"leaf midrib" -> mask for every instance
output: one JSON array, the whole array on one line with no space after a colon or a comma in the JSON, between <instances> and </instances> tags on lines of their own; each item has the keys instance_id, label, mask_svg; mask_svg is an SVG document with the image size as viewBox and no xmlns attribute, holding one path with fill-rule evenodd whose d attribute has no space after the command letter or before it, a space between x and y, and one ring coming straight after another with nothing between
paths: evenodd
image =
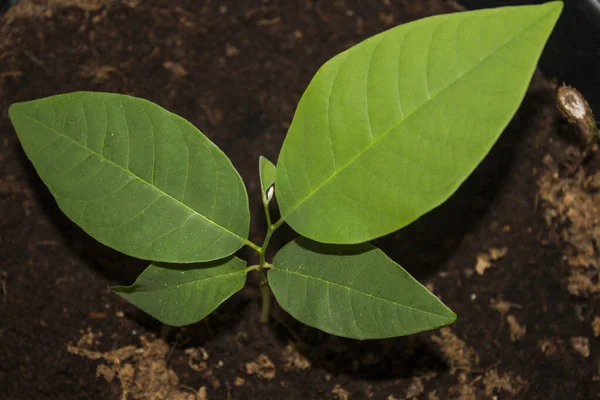
<instances>
[{"instance_id":1,"label":"leaf midrib","mask_svg":"<svg viewBox=\"0 0 600 400\"><path fill-rule=\"evenodd\" d=\"M403 304L395 302L395 301L379 297L373 295L354 288L348 286L344 286L335 282L328 281L324 279L304 274L294 271L278 268L274 265L271 269L285 273L296 275L308 279L317 280L315 281L323 282L328 285L336 286L369 297L401 307L408 309L414 312L425 314L440 318L449 319L453 318L442 314L438 314L422 310Z\"/></svg>"},{"instance_id":2,"label":"leaf midrib","mask_svg":"<svg viewBox=\"0 0 600 400\"><path fill-rule=\"evenodd\" d=\"M555 10L551 9L536 20L530 25L512 38L504 43L491 53L465 72L462 75L439 91L433 96L429 98L420 106L416 108L408 114L404 116L393 126L374 140L339 169L335 171L332 175L320 184L300 201L295 204L288 212L282 215L282 220L288 217L292 214L303 204L312 197L324 186L325 186L363 154L372 148L379 142L385 138L391 132L400 126L405 121L414 114L419 111L442 93L449 89L460 81L483 63L491 58L512 42L520 37L526 32L537 24Z\"/></svg>"},{"instance_id":3,"label":"leaf midrib","mask_svg":"<svg viewBox=\"0 0 600 400\"><path fill-rule=\"evenodd\" d=\"M243 243L247 243L247 239L243 238L224 227L211 220L186 204L180 201L156 186L148 182L128 169L124 168L118 164L84 145L76 141L70 137L43 122L16 108L14 108L14 112L18 112L22 115L47 128L59 136L63 137L80 147L86 150L107 162L107 163L112 165L132 176L136 179L149 186L160 193L186 208L192 213L199 216L206 221L238 239Z\"/></svg>"},{"instance_id":4,"label":"leaf midrib","mask_svg":"<svg viewBox=\"0 0 600 400\"><path fill-rule=\"evenodd\" d=\"M179 284L176 284L165 287L159 288L137 289L135 288L136 284L130 285L131 286L118 287L114 289L134 289L138 293L159 292L168 290L176 286L186 286L195 284L209 280L213 279L217 279L230 276L237 275L244 275L247 273L243 270L240 271L232 272L224 274L218 275L213 276L195 280Z\"/></svg>"}]
</instances>

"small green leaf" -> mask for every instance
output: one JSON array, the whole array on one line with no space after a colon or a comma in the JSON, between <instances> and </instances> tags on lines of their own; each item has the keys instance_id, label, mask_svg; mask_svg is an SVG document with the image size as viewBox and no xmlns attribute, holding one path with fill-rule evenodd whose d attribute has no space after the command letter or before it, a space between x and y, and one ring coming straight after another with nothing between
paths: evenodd
<instances>
[{"instance_id":1,"label":"small green leaf","mask_svg":"<svg viewBox=\"0 0 600 400\"><path fill-rule=\"evenodd\" d=\"M288 244L276 254L273 266L268 273L268 281L277 300L284 310L303 323L335 335L359 339L386 338L407 335L453 323L457 316L437 298L380 250L370 244L348 245L327 245L300 238Z\"/></svg>"},{"instance_id":2,"label":"small green leaf","mask_svg":"<svg viewBox=\"0 0 600 400\"><path fill-rule=\"evenodd\" d=\"M235 293L242 289L246 281L245 262L233 256L228 258L207 263L197 264L151 264L137 279L133 285L110 288L116 293L148 314L166 324L174 326L180 326L194 323L202 319L212 312L224 301Z\"/></svg>"},{"instance_id":3,"label":"small green leaf","mask_svg":"<svg viewBox=\"0 0 600 400\"><path fill-rule=\"evenodd\" d=\"M118 94L78 92L11 105L9 113L25 152L65 214L97 240L126 254L143 259L170 262L193 262L208 261L228 256L245 244L249 228L249 210L247 194L242 180L228 158L207 138L189 122L146 100Z\"/></svg>"},{"instance_id":4,"label":"small green leaf","mask_svg":"<svg viewBox=\"0 0 600 400\"><path fill-rule=\"evenodd\" d=\"M273 185L275 181L276 173L276 168L274 164L264 157L260 155L259 162L260 180L261 188L262 192L263 202L268 203L270 202L273 196Z\"/></svg>"},{"instance_id":5,"label":"small green leaf","mask_svg":"<svg viewBox=\"0 0 600 400\"><path fill-rule=\"evenodd\" d=\"M277 167L277 198L283 219L301 235L326 243L360 243L398 230L445 201L459 186L485 156L519 107L546 41L562 9L562 2L552 2L543 5L500 8L435 16L399 26L368 39L331 59L316 74L301 99L279 156Z\"/></svg>"}]
</instances>

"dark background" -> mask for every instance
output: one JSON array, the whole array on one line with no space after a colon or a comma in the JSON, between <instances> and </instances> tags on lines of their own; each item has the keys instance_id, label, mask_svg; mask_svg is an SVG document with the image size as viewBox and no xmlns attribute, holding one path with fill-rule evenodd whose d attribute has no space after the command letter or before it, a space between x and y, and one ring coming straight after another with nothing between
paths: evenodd
<instances>
[{"instance_id":1,"label":"dark background","mask_svg":"<svg viewBox=\"0 0 600 400\"><path fill-rule=\"evenodd\" d=\"M564 5L564 10L541 58L540 63L541 68L547 75L555 77L559 81L575 87L585 96L593 110L600 110L600 0L565 0ZM538 4L545 3L545 0L461 0L461 4L470 9L478 9L511 5ZM20 0L0 0L0 15L13 5Z\"/></svg>"}]
</instances>

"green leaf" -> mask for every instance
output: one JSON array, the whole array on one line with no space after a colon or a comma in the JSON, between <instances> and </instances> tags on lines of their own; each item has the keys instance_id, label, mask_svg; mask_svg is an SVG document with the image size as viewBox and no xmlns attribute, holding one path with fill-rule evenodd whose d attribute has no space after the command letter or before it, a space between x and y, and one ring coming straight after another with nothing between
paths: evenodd
<instances>
[{"instance_id":1,"label":"green leaf","mask_svg":"<svg viewBox=\"0 0 600 400\"><path fill-rule=\"evenodd\" d=\"M273 194L273 188L270 187L275 183L276 173L276 168L274 164L264 157L260 155L259 161L260 181L262 193L263 202L269 203L272 198Z\"/></svg>"},{"instance_id":2,"label":"green leaf","mask_svg":"<svg viewBox=\"0 0 600 400\"><path fill-rule=\"evenodd\" d=\"M360 243L392 232L405 226L445 201L461 184L488 152L521 103L543 47L562 9L561 1L537 6L509 7L436 16L399 26L369 39L334 57L318 71L302 97L284 143L277 165L277 199L284 220L300 234L325 243Z\"/></svg>"},{"instance_id":3,"label":"green leaf","mask_svg":"<svg viewBox=\"0 0 600 400\"><path fill-rule=\"evenodd\" d=\"M407 335L453 323L457 316L437 298L380 250L368 244L350 245L327 245L300 238L288 244L276 255L273 266L268 273L268 281L277 300L284 310L303 323L335 335L359 339L386 338Z\"/></svg>"},{"instance_id":4,"label":"green leaf","mask_svg":"<svg viewBox=\"0 0 600 400\"><path fill-rule=\"evenodd\" d=\"M247 194L242 180L228 158L196 128L187 121L148 101L128 96L104 93L77 92L11 105L9 113L26 154L66 215L97 240L126 254L143 259L170 262L191 262L208 261L228 256L245 244L249 228L249 210Z\"/></svg>"},{"instance_id":5,"label":"green leaf","mask_svg":"<svg viewBox=\"0 0 600 400\"><path fill-rule=\"evenodd\" d=\"M166 324L174 326L180 326L194 323L202 319L212 312L224 301L235 293L242 289L246 281L245 262L233 256L226 259L200 264L151 264L137 279L133 285L110 288L116 293L148 314Z\"/></svg>"}]
</instances>

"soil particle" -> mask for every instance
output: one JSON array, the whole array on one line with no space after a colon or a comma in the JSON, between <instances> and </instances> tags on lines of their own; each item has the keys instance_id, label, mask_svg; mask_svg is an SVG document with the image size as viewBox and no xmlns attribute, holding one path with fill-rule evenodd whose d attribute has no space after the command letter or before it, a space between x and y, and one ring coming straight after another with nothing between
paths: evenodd
<instances>
[{"instance_id":1,"label":"soil particle","mask_svg":"<svg viewBox=\"0 0 600 400\"><path fill-rule=\"evenodd\" d=\"M310 368L311 364L309 360L296 350L295 345L291 343L286 346L283 352L284 363L282 368L287 371L296 370L304 370Z\"/></svg>"},{"instance_id":2,"label":"soil particle","mask_svg":"<svg viewBox=\"0 0 600 400\"><path fill-rule=\"evenodd\" d=\"M421 379L417 377L412 380L407 390L405 397L406 399L410 399L415 398L419 396L423 393L425 389L423 383Z\"/></svg>"},{"instance_id":3,"label":"soil particle","mask_svg":"<svg viewBox=\"0 0 600 400\"><path fill-rule=\"evenodd\" d=\"M177 63L172 61L168 61L163 64L163 67L170 71L173 75L174 80L175 79L179 79L184 77L188 75L188 74L185 68L179 63Z\"/></svg>"},{"instance_id":4,"label":"soil particle","mask_svg":"<svg viewBox=\"0 0 600 400\"><path fill-rule=\"evenodd\" d=\"M570 340L571 345L573 349L583 356L584 358L588 358L590 355L589 339L586 337L572 337Z\"/></svg>"},{"instance_id":5,"label":"soil particle","mask_svg":"<svg viewBox=\"0 0 600 400\"><path fill-rule=\"evenodd\" d=\"M54 11L69 7L77 8L88 12L97 10L101 8L109 6L114 0L30 0L28 1L22 1L18 7L13 7L9 9L4 18L10 19L17 18L30 18L33 16L52 16Z\"/></svg>"},{"instance_id":6,"label":"soil particle","mask_svg":"<svg viewBox=\"0 0 600 400\"><path fill-rule=\"evenodd\" d=\"M486 253L481 253L477 255L477 261L475 269L478 275L482 276L488 268L492 267L492 261L498 260L502 258L506 255L508 251L508 247L497 248L493 247Z\"/></svg>"},{"instance_id":7,"label":"soil particle","mask_svg":"<svg viewBox=\"0 0 600 400\"><path fill-rule=\"evenodd\" d=\"M91 359L107 361L111 364L98 364L96 371L96 376L103 377L108 383L117 378L122 389L121 398L125 400L130 398L135 399L153 400L168 399L186 400L200 398L199 393L195 394L193 390L181 390L180 381L175 371L167 366L170 345L162 339L148 339L144 336L140 337L140 347L128 346L107 352L100 352L92 349L99 344L95 339L98 335L89 330L78 340L76 345L68 345L68 352Z\"/></svg>"},{"instance_id":8,"label":"soil particle","mask_svg":"<svg viewBox=\"0 0 600 400\"><path fill-rule=\"evenodd\" d=\"M555 338L543 338L538 341L538 346L542 353L549 357L554 357L561 354L565 351L565 345L561 338L553 337Z\"/></svg>"},{"instance_id":9,"label":"soil particle","mask_svg":"<svg viewBox=\"0 0 600 400\"><path fill-rule=\"evenodd\" d=\"M437 396L436 391L432 391L434 392L429 392L427 395L427 400L439 400L441 399Z\"/></svg>"},{"instance_id":10,"label":"soil particle","mask_svg":"<svg viewBox=\"0 0 600 400\"><path fill-rule=\"evenodd\" d=\"M190 356L189 364L193 363L192 359L205 361L209 359L209 355L205 349L201 347L197 348L189 348L184 351L184 353Z\"/></svg>"},{"instance_id":11,"label":"soil particle","mask_svg":"<svg viewBox=\"0 0 600 400\"><path fill-rule=\"evenodd\" d=\"M490 371L486 372L483 378L483 384L485 388L485 394L486 398L492 398L493 395L500 394L500 392L506 392L506 394L513 396L520 392L523 388L526 382L524 382L520 376L513 377L511 374L499 374L495 368Z\"/></svg>"},{"instance_id":12,"label":"soil particle","mask_svg":"<svg viewBox=\"0 0 600 400\"><path fill-rule=\"evenodd\" d=\"M336 396L335 398L339 400L348 400L349 398L350 393L345 389L338 384L337 383L333 389L332 389L331 393L335 395Z\"/></svg>"},{"instance_id":13,"label":"soil particle","mask_svg":"<svg viewBox=\"0 0 600 400\"><path fill-rule=\"evenodd\" d=\"M538 181L541 199L550 206L545 212L546 221L549 226L557 228L560 239L574 246L571 253L567 255L567 261L571 266L585 268L600 268L600 254L594 243L594 238L600 237L600 196L591 184L600 178L600 172L587 177L585 171L581 169L572 177L564 177L560 175L559 164L551 155L547 155L543 162L548 166L548 170Z\"/></svg>"},{"instance_id":14,"label":"soil particle","mask_svg":"<svg viewBox=\"0 0 600 400\"><path fill-rule=\"evenodd\" d=\"M598 338L600 335L600 316L594 316L594 318L591 325L593 331L594 337Z\"/></svg>"},{"instance_id":15,"label":"soil particle","mask_svg":"<svg viewBox=\"0 0 600 400\"><path fill-rule=\"evenodd\" d=\"M547 170L538 181L540 196L545 205L545 217L546 223L557 232L553 239L568 244L565 258L570 268L567 289L575 297L590 297L600 292L600 286L598 282L600 270L600 250L596 242L600 235L600 193L591 184L600 178L600 171L592 175L587 176L585 170L579 169L573 177L561 176L560 164L551 155L547 155L544 159Z\"/></svg>"},{"instance_id":16,"label":"soil particle","mask_svg":"<svg viewBox=\"0 0 600 400\"><path fill-rule=\"evenodd\" d=\"M457 378L458 383L450 388L449 391L452 397L458 400L477 400L477 391L474 383L466 372L460 372Z\"/></svg>"},{"instance_id":17,"label":"soil particle","mask_svg":"<svg viewBox=\"0 0 600 400\"><path fill-rule=\"evenodd\" d=\"M450 367L450 373L454 375L457 370L469 372L472 370L473 366L479 363L479 357L475 350L467 345L464 341L457 337L453 332L451 328L446 327L439 330L439 335L433 335L431 338L432 341L440 346L440 350Z\"/></svg>"},{"instance_id":18,"label":"soil particle","mask_svg":"<svg viewBox=\"0 0 600 400\"><path fill-rule=\"evenodd\" d=\"M252 375L256 374L260 378L269 380L275 378L276 372L276 368L272 361L265 354L261 354L253 361L245 363L245 370L248 375Z\"/></svg>"},{"instance_id":19,"label":"soil particle","mask_svg":"<svg viewBox=\"0 0 600 400\"><path fill-rule=\"evenodd\" d=\"M491 261L490 263L489 255L484 253L482 253L477 256L477 262L475 266L475 270L479 276L484 274L486 270L492 266Z\"/></svg>"},{"instance_id":20,"label":"soil particle","mask_svg":"<svg viewBox=\"0 0 600 400\"><path fill-rule=\"evenodd\" d=\"M510 313L506 318L510 331L510 337L511 341L515 342L521 340L525 337L526 333L526 327L518 322L516 317Z\"/></svg>"},{"instance_id":21,"label":"soil particle","mask_svg":"<svg viewBox=\"0 0 600 400\"><path fill-rule=\"evenodd\" d=\"M503 320L505 315L509 312L511 308L522 308L522 306L518 304L508 302L501 299L491 299L490 302L490 307L494 309L500 313Z\"/></svg>"},{"instance_id":22,"label":"soil particle","mask_svg":"<svg viewBox=\"0 0 600 400\"><path fill-rule=\"evenodd\" d=\"M237 376L234 381L234 385L238 387L244 385L246 382L244 378Z\"/></svg>"}]
</instances>

